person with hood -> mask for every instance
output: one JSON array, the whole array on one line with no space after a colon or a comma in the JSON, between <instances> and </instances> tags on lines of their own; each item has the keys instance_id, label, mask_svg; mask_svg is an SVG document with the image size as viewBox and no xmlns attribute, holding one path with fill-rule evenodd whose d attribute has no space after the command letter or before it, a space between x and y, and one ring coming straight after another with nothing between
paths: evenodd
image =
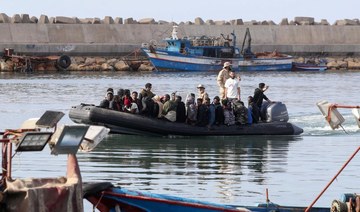
<instances>
[{"instance_id":1,"label":"person with hood","mask_svg":"<svg viewBox=\"0 0 360 212\"><path fill-rule=\"evenodd\" d=\"M213 104L215 108L215 123L216 125L220 125L224 123L224 112L222 104L221 106L220 98L219 96L215 96L213 100Z\"/></svg>"},{"instance_id":2,"label":"person with hood","mask_svg":"<svg viewBox=\"0 0 360 212\"><path fill-rule=\"evenodd\" d=\"M182 97L180 96L176 96L176 101L177 105L176 110L176 122L184 123L186 120L186 108L184 102L182 102Z\"/></svg>"},{"instance_id":3,"label":"person with hood","mask_svg":"<svg viewBox=\"0 0 360 212\"><path fill-rule=\"evenodd\" d=\"M186 109L186 123L192 125L194 125L196 123L197 117L197 109L195 101L195 94L193 93L191 93L187 95L185 103Z\"/></svg>"},{"instance_id":4,"label":"person with hood","mask_svg":"<svg viewBox=\"0 0 360 212\"><path fill-rule=\"evenodd\" d=\"M176 102L171 100L169 94L166 94L165 97L165 101L163 107L162 113L165 118L172 122L175 122L176 120L176 112L177 104Z\"/></svg>"}]
</instances>

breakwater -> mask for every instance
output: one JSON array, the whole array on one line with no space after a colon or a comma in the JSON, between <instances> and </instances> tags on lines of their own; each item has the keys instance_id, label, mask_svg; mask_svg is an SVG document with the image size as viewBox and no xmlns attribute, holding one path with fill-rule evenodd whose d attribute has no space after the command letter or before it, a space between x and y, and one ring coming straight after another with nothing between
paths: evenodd
<instances>
[{"instance_id":1,"label":"breakwater","mask_svg":"<svg viewBox=\"0 0 360 212\"><path fill-rule=\"evenodd\" d=\"M71 65L66 69L69 71L137 71L152 71L156 70L148 60L143 58L133 59L129 59L122 57L113 57L109 56L105 57L101 57L97 56L95 57L71 56ZM298 62L302 63L308 61L314 64L320 64L323 59L328 69L329 70L344 70L348 71L355 70L357 71L360 70L360 58L356 57L294 57L294 62ZM0 72L12 72L16 71L21 72L27 71L18 67L16 67L16 64L9 60L5 62L5 59L0 59ZM34 71L51 72L59 70L54 63L47 63L49 64L42 63L32 64L32 68Z\"/></svg>"},{"instance_id":2,"label":"breakwater","mask_svg":"<svg viewBox=\"0 0 360 212\"><path fill-rule=\"evenodd\" d=\"M332 26L325 20L317 22L312 17L297 17L293 20L283 19L278 25L271 21L253 21L245 22L240 19L225 21L204 20L197 18L193 21L177 23L162 21L156 21L152 18L138 20L107 17L103 19L93 18L84 19L64 17L48 17L44 15L38 18L26 14L9 16L1 12L0 17L0 49L13 48L16 53L24 55L57 55L64 54L74 57L109 57L113 59L133 53L137 53L142 43L152 42L160 44L162 39L170 36L174 24L178 25L178 36L214 36L227 35L233 32L237 35L237 45L241 47L246 28L250 29L252 40L252 48L253 52L274 51L290 54L294 56L315 57L330 57L331 67L337 68L360 67L358 57L360 57L360 26L358 20L338 20ZM7 64L2 64L2 71L7 70Z\"/></svg>"},{"instance_id":3,"label":"breakwater","mask_svg":"<svg viewBox=\"0 0 360 212\"><path fill-rule=\"evenodd\" d=\"M240 19L229 21L214 21L210 20L204 21L200 18L191 21L179 23L165 22L156 22L153 18L139 20L115 18L107 17L101 20L97 18L87 19L60 17L49 18L45 15L38 18L27 15L15 15L11 18L2 12L0 18L0 48L13 48L17 52L25 54L57 54L61 52L69 55L94 56L116 55L127 54L141 47L141 43L152 41L160 43L163 38L170 36L174 24L178 24L178 36L213 36L228 35L234 31L237 36L237 43L240 47L247 27L251 31L253 51L257 52L278 50L277 51L294 55L309 55L314 54L337 55L360 55L360 26L358 20L339 20L332 26L325 20L316 23L313 18L298 17L290 21L286 19L276 25L273 21L259 22L254 21L244 22Z\"/></svg>"}]
</instances>

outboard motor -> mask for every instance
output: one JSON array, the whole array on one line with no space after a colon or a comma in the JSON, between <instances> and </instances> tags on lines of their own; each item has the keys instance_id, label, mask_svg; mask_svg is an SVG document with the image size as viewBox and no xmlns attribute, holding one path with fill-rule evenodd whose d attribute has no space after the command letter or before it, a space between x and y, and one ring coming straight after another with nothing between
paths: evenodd
<instances>
[{"instance_id":1,"label":"outboard motor","mask_svg":"<svg viewBox=\"0 0 360 212\"><path fill-rule=\"evenodd\" d=\"M287 110L286 105L281 102L275 102L268 104L268 106L266 108L266 122L273 122L275 121L286 122L290 119L289 118Z\"/></svg>"}]
</instances>

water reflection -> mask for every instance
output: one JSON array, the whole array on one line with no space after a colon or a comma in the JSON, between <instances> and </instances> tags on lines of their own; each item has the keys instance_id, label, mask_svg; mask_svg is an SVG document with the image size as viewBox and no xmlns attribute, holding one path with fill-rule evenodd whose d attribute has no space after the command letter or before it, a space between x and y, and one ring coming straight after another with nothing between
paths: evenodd
<instances>
[{"instance_id":1,"label":"water reflection","mask_svg":"<svg viewBox=\"0 0 360 212\"><path fill-rule=\"evenodd\" d=\"M178 138L174 139L149 137L111 135L92 153L77 153L84 182L97 181L108 181L114 184L135 190L147 190L154 192L228 204L252 204L265 201L264 189L269 187L272 201L285 205L296 205L303 206L309 204L322 189L358 145L359 137L351 135L331 137L311 136L302 137L294 136L266 136L199 138ZM13 160L13 177L57 177L66 175L66 155L51 156L47 146L43 152L27 152L16 154ZM342 193L351 193L359 190L358 185L353 183L360 166L359 157L356 157L326 193L323 198L319 200L319 206L327 206Z\"/></svg>"},{"instance_id":2,"label":"water reflection","mask_svg":"<svg viewBox=\"0 0 360 212\"><path fill-rule=\"evenodd\" d=\"M272 100L286 103L291 122L305 130L301 137L282 136L193 138L154 138L130 136L109 136L93 153L78 154L84 181L109 181L117 185L123 185L127 188L137 190L150 190L154 192L175 195L209 201L233 204L254 204L265 200L264 190L269 187L271 200L279 204L304 206L312 202L314 198L359 144L359 130L350 113L344 113L346 121L343 126L349 134L339 130L332 131L314 103L323 99L336 103L345 103L349 105L358 105L358 89L346 89L350 87L357 87L360 79L360 72L327 72L325 77L324 73L298 73L272 72L266 73L242 72L241 93L244 97L251 95L260 81L271 85L266 95ZM72 73L66 74L0 74L0 97L2 101L0 105L1 118L0 129L17 129L23 121L29 118L39 117L47 110L61 111L67 114L71 106L81 103L99 103L108 87L119 88L129 88L139 91L146 82L152 82L155 93L159 95L175 91L184 96L189 92L197 92L196 85L200 83L204 84L210 96L218 95L218 88L216 84L216 73L157 73L87 72ZM13 159L13 177L51 177L63 176L66 171L66 156L49 157L49 151L47 147L44 152L16 154ZM360 166L360 158L356 157L331 187L325 196L319 200L319 206L327 206L342 193L350 193L360 190L359 186L354 182ZM66 115L61 122L65 124L74 124ZM339 95L339 91L344 91L345 95Z\"/></svg>"},{"instance_id":3,"label":"water reflection","mask_svg":"<svg viewBox=\"0 0 360 212\"><path fill-rule=\"evenodd\" d=\"M130 189L141 190L147 190L158 193L162 193L194 198L232 203L236 199L258 197L262 195L248 185L267 185L268 175L272 173L285 173L289 147L294 143L302 140L302 137L292 136L255 136L221 137L173 138L146 137L122 135L110 135L91 153L78 155L84 181L109 181L116 185L123 186Z\"/></svg>"},{"instance_id":4,"label":"water reflection","mask_svg":"<svg viewBox=\"0 0 360 212\"><path fill-rule=\"evenodd\" d=\"M178 138L174 139L164 138L118 135L113 135L106 138L96 149L93 153L78 155L81 162L90 163L85 166L95 165L97 170L104 173L102 177L107 178L111 175L122 173L131 173L138 174L138 179L151 179L158 175L161 178L170 176L196 176L200 179L224 180L230 176L236 177L241 181L240 176L251 174L245 178L253 182L261 183L265 180L264 173L270 170L274 172L285 172L283 164L286 164L287 154L288 148L291 143L302 139L301 137L291 136L276 136L268 137L264 136L234 137L210 137L188 138ZM100 180L97 175L96 180Z\"/></svg>"}]
</instances>

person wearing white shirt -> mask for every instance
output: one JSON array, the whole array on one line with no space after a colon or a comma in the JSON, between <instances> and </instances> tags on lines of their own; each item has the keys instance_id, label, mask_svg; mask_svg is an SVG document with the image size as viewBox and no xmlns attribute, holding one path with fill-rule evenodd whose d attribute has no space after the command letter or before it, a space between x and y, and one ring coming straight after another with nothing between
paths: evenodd
<instances>
[{"instance_id":1,"label":"person wearing white shirt","mask_svg":"<svg viewBox=\"0 0 360 212\"><path fill-rule=\"evenodd\" d=\"M232 69L229 73L230 78L226 80L225 85L225 98L226 98L230 101L237 100L241 100L240 97L240 79L241 78L237 79L234 71Z\"/></svg>"}]
</instances>

